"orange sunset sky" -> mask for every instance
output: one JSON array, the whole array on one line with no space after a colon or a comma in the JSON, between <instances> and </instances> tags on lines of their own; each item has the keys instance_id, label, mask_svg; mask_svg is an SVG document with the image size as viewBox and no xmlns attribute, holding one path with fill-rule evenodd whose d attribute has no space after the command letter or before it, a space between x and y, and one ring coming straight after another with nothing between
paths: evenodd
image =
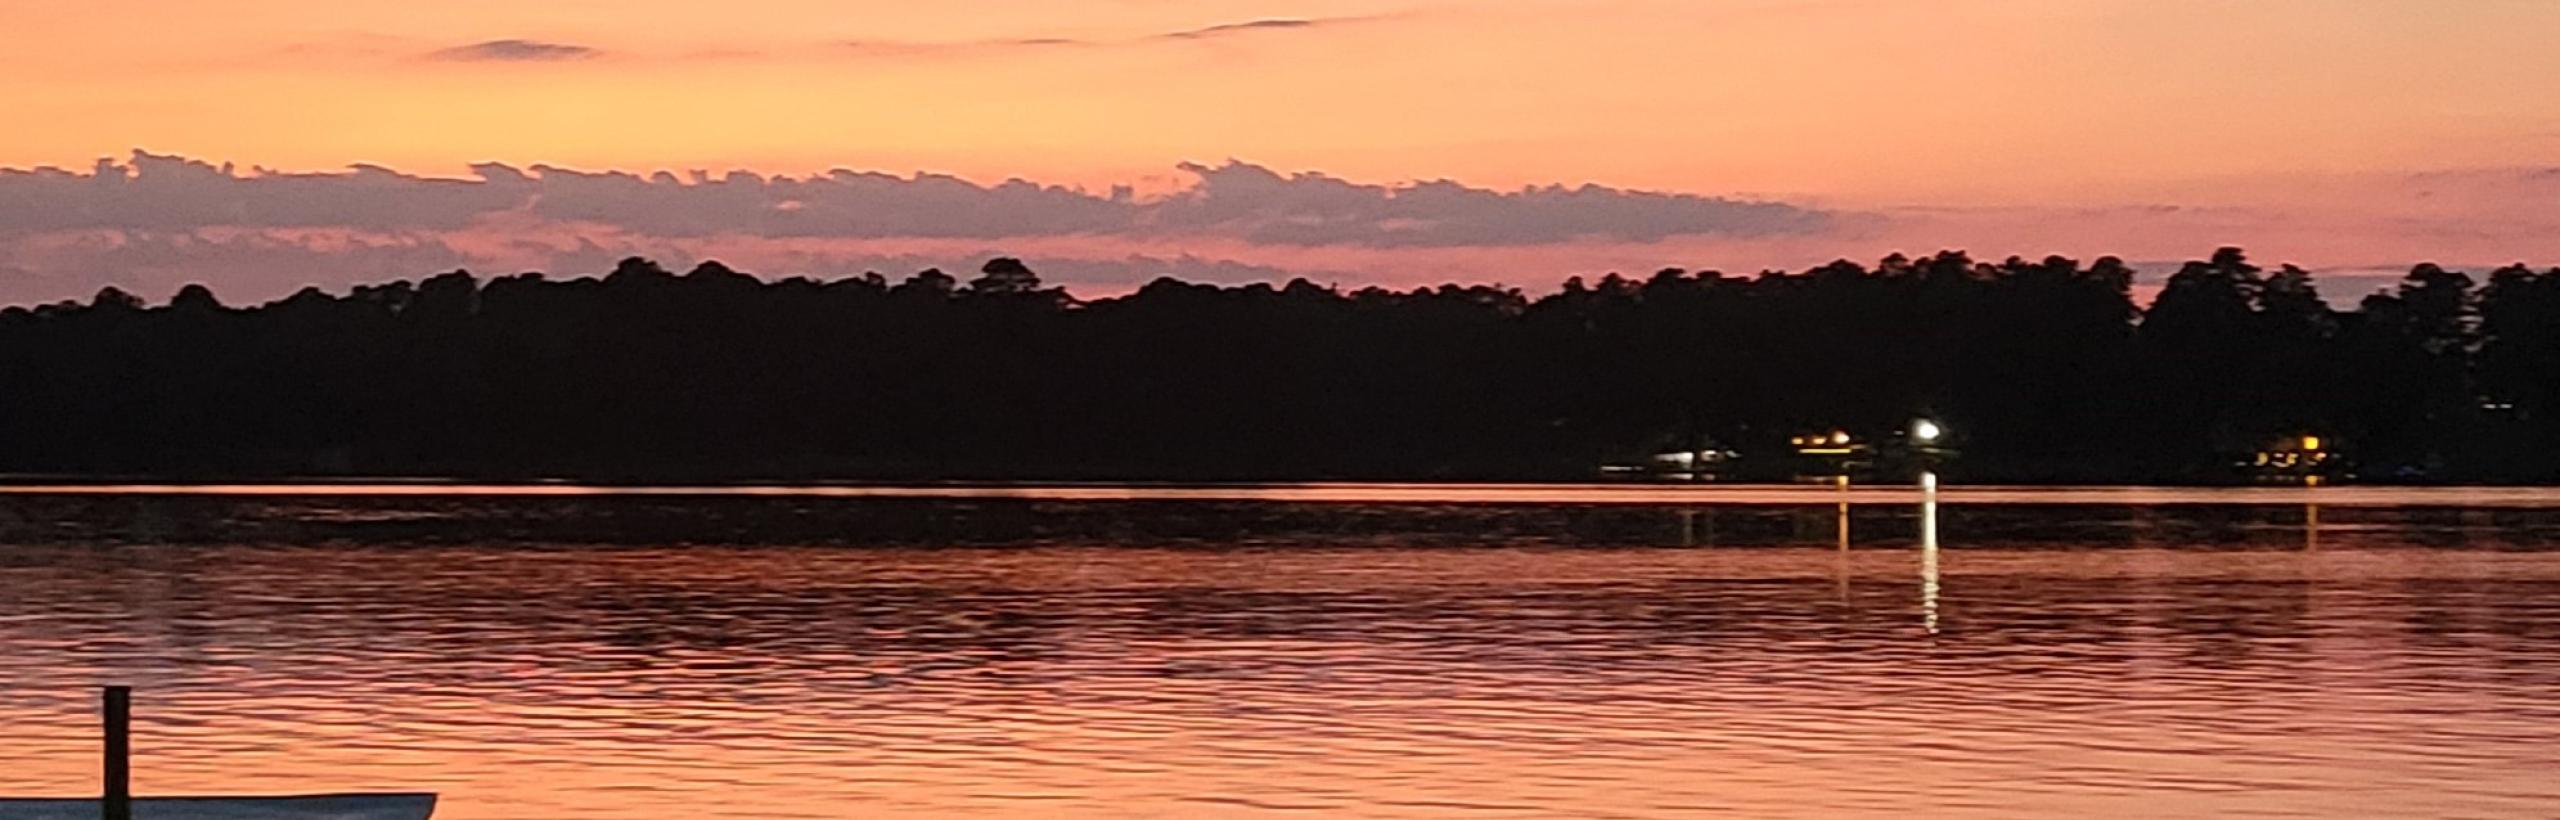
<instances>
[{"instance_id":1,"label":"orange sunset sky","mask_svg":"<svg viewBox=\"0 0 2560 820\"><path fill-rule=\"evenodd\" d=\"M1297 276L1349 284L1495 281L1542 289L1570 274L1680 266L1743 271L1963 247L1979 256L2120 254L2150 273L2228 243L2328 272L2331 300L2346 303L2410 262L2560 264L2560 5L2546 0L1360 0L986 0L952 3L799 0L350 3L0 0L10 44L0 58L0 304L83 297L110 283L158 301L186 281L206 281L234 302L454 268L591 273L630 253L681 264L713 256L763 274L903 273L1012 253L1082 292L1110 292L1165 274L1232 282Z\"/></svg>"}]
</instances>

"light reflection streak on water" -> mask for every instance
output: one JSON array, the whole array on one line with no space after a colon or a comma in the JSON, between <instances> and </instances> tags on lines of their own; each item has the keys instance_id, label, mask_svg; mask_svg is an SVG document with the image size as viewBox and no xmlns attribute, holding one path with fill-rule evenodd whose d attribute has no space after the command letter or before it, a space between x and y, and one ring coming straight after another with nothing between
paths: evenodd
<instances>
[{"instance_id":1,"label":"light reflection streak on water","mask_svg":"<svg viewBox=\"0 0 2560 820\"><path fill-rule=\"evenodd\" d=\"M1925 630L1933 636L1939 633L1940 563L1938 529L1938 486L1935 474L1924 474L1922 480L1923 496L1920 519L1921 547L1921 595Z\"/></svg>"}]
</instances>

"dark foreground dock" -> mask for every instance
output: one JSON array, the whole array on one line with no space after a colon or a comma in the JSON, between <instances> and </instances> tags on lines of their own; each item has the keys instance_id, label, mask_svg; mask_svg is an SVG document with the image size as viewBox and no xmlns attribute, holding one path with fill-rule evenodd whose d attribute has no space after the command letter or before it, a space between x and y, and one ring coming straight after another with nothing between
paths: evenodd
<instances>
[{"instance_id":1,"label":"dark foreground dock","mask_svg":"<svg viewBox=\"0 0 2560 820\"><path fill-rule=\"evenodd\" d=\"M184 797L131 799L129 806L131 820L429 820L436 805L435 794L352 794L284 797ZM101 820L105 801L97 799L0 799L0 820Z\"/></svg>"},{"instance_id":2,"label":"dark foreground dock","mask_svg":"<svg viewBox=\"0 0 2560 820\"><path fill-rule=\"evenodd\" d=\"M344 794L296 796L187 797L134 798L130 786L130 687L106 687L102 701L103 757L101 797L93 799L0 799L0 820L429 820L435 808L437 796L423 793Z\"/></svg>"}]
</instances>

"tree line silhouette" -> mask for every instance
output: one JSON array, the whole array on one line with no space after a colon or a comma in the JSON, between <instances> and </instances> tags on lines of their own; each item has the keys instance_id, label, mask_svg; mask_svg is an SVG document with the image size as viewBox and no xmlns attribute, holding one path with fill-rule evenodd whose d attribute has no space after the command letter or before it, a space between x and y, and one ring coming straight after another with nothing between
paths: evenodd
<instances>
[{"instance_id":1,"label":"tree line silhouette","mask_svg":"<svg viewBox=\"0 0 2560 820\"><path fill-rule=\"evenodd\" d=\"M2229 248L2171 274L2147 308L2133 297L2134 271L2118 259L1977 262L1960 252L1742 276L1668 269L1644 278L1573 279L1543 296L1492 285L1343 290L1307 282L1218 286L1160 279L1128 295L1087 300L1046 285L1019 260L995 259L967 283L933 269L894 283L882 277L761 280L709 262L681 275L633 258L602 277L440 275L233 309L196 284L159 307L111 287L91 301L0 310L0 472L105 476L225 477L388 475L616 480L1570 478L1663 449L1716 446L1743 452L1739 465L1774 464L1793 434L1838 428L1880 436L1924 415L1957 432L1965 455L1947 471L1971 481L2221 481L2237 457L2275 437L2317 434L2351 453L2368 479L2548 482L2560 473L2560 270L2498 269L2483 282L2428 264L2349 310L2332 309L2301 268L2263 269Z\"/></svg>"}]
</instances>

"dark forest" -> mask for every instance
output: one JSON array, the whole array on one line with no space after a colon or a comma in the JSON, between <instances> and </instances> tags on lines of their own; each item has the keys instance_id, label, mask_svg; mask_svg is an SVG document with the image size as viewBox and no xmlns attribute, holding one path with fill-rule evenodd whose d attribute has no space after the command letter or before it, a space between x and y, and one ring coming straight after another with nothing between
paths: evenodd
<instances>
[{"instance_id":1,"label":"dark forest","mask_svg":"<svg viewBox=\"0 0 2560 820\"><path fill-rule=\"evenodd\" d=\"M234 309L196 285L159 307L112 288L89 302L0 310L0 472L26 475L197 478L375 476L662 481L789 479L1576 479L1665 448L1730 447L1750 466L1806 430L1889 431L1925 415L1959 432L1963 453L1945 472L1970 481L2232 481L2234 460L2274 438L2318 434L2352 456L2362 479L2380 481L2551 481L2560 471L2560 272L2513 267L2474 277L2426 264L2346 311L2331 307L2300 268L2261 268L2229 248L2170 274L2146 310L2134 296L2135 273L2117 259L1978 262L1958 253L1743 276L1670 269L1642 278L1574 279L1544 296L1496 286L1339 290L1303 281L1226 287L1159 280L1125 296L1085 300L1048 286L1018 260L996 259L967 281L930 269L906 279L761 280L710 262L681 275L633 258L601 278L448 274Z\"/></svg>"}]
</instances>

